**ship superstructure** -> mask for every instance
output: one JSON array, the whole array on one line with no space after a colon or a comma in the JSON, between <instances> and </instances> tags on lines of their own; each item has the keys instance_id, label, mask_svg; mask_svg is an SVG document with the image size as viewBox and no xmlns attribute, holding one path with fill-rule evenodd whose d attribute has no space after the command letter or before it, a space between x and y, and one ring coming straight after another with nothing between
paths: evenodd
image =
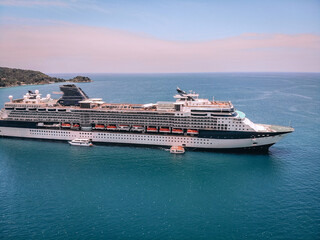
<instances>
[{"instance_id":1,"label":"ship superstructure","mask_svg":"<svg viewBox=\"0 0 320 240\"><path fill-rule=\"evenodd\" d=\"M285 135L293 131L291 127L286 127L253 123L241 112L235 109L231 102L218 101L199 98L199 95L193 92L188 93L178 88L175 96L176 102L161 102L146 104L126 104L106 103L100 98L90 98L77 86L72 84L60 86L63 96L57 100L51 98L50 94L43 98L37 89L35 92L29 91L20 99L15 99L11 96L0 113L0 136L66 140L71 140L75 138L88 138L95 142L133 144L164 146L180 145L189 148L217 149L222 150L231 149L235 150L244 149L266 150Z\"/></svg>"}]
</instances>

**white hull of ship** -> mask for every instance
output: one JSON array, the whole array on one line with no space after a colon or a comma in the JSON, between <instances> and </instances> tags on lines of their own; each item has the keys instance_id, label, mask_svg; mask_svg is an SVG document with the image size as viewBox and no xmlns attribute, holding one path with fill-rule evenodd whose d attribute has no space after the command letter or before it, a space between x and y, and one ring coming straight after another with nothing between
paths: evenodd
<instances>
[{"instance_id":1,"label":"white hull of ship","mask_svg":"<svg viewBox=\"0 0 320 240\"><path fill-rule=\"evenodd\" d=\"M9 137L29 138L40 139L56 140L69 141L76 138L82 138L91 139L93 143L107 143L130 144L162 146L169 146L180 145L189 148L218 149L230 149L253 148L266 146L270 146L283 138L287 134L282 134L274 136L264 137L252 139L251 138L239 139L223 139L201 138L189 136L174 136L170 135L148 134L133 132L128 133L122 132L116 132L94 131L90 132L86 131L59 130L43 129L16 128L11 127L0 127L0 136Z\"/></svg>"}]
</instances>

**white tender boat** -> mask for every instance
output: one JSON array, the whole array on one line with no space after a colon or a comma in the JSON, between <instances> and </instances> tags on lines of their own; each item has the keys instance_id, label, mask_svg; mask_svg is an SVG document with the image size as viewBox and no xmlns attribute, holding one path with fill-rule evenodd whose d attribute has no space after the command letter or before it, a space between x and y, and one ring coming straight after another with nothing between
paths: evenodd
<instances>
[{"instance_id":1,"label":"white tender boat","mask_svg":"<svg viewBox=\"0 0 320 240\"><path fill-rule=\"evenodd\" d=\"M89 147L93 146L93 145L90 139L72 139L74 140L67 142L71 145L76 146L85 146Z\"/></svg>"},{"instance_id":2,"label":"white tender boat","mask_svg":"<svg viewBox=\"0 0 320 240\"><path fill-rule=\"evenodd\" d=\"M185 153L185 149L181 146L172 146L170 149L170 153L177 154L181 154Z\"/></svg>"}]
</instances>

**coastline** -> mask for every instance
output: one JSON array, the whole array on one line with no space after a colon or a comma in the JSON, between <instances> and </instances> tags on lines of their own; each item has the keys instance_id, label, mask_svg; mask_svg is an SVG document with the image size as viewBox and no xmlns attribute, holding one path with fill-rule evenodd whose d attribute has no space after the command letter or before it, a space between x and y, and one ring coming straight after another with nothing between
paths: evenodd
<instances>
[{"instance_id":1,"label":"coastline","mask_svg":"<svg viewBox=\"0 0 320 240\"><path fill-rule=\"evenodd\" d=\"M72 78L68 79L53 77L50 76L39 71L21 69L2 67L0 67L0 88L12 87L28 85L40 85L56 83L62 83L71 82L75 83L84 82L92 82L92 80L88 77L78 75Z\"/></svg>"},{"instance_id":2,"label":"coastline","mask_svg":"<svg viewBox=\"0 0 320 240\"><path fill-rule=\"evenodd\" d=\"M92 80L88 81L72 81L67 80L63 81L54 82L44 83L36 83L28 84L14 85L10 86L0 87L0 89L5 88L18 87L25 86L40 85L46 85L58 83L89 83L93 82Z\"/></svg>"}]
</instances>

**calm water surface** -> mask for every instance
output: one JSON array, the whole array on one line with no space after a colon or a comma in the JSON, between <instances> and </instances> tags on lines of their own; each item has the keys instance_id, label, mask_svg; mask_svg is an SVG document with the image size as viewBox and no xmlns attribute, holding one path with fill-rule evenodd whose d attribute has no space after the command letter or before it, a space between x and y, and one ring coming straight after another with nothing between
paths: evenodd
<instances>
[{"instance_id":1,"label":"calm water surface","mask_svg":"<svg viewBox=\"0 0 320 240\"><path fill-rule=\"evenodd\" d=\"M255 122L294 126L295 132L270 148L269 154L264 155L197 152L187 152L183 155L172 155L160 148L97 146L90 148L71 147L65 142L56 142L0 138L0 239L320 239L320 116L320 74L250 73L234 74L136 74L132 75L98 74L88 74L95 82L78 84L91 97L101 97L107 102L122 102L149 103L159 101L172 101L176 86L185 89L193 89L204 97L232 101L236 108L246 113L248 118ZM5 103L9 94L19 98L28 90L38 89L44 94L58 91L59 84L36 86L26 86L0 89L0 103ZM58 77L71 77L63 74Z\"/></svg>"}]
</instances>

